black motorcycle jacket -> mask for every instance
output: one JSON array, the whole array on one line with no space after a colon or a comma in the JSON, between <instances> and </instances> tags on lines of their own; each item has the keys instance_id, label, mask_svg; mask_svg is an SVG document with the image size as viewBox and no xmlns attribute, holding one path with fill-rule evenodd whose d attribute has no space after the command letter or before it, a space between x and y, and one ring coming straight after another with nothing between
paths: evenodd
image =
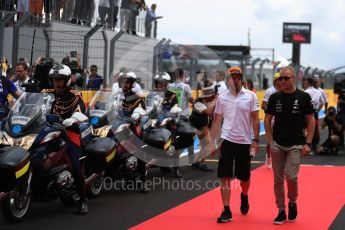
<instances>
[{"instance_id":1,"label":"black motorcycle jacket","mask_svg":"<svg viewBox=\"0 0 345 230\"><path fill-rule=\"evenodd\" d=\"M145 110L146 110L146 107L144 99L133 92L131 91L127 92L124 92L125 98L122 103L122 107L124 111L124 114L126 114L126 116L131 116L134 110L139 107L139 106Z\"/></svg>"},{"instance_id":2,"label":"black motorcycle jacket","mask_svg":"<svg viewBox=\"0 0 345 230\"><path fill-rule=\"evenodd\" d=\"M162 106L163 104L163 108L169 110L170 112L170 109L176 105L178 105L178 101L176 93L173 92L169 90L168 89L165 93L165 97Z\"/></svg>"},{"instance_id":3,"label":"black motorcycle jacket","mask_svg":"<svg viewBox=\"0 0 345 230\"><path fill-rule=\"evenodd\" d=\"M85 105L80 92L73 90L69 88L66 88L62 93L58 94L56 93L54 89L46 89L41 92L46 93L53 93L55 97L55 100L52 105L51 112L52 114L56 114L57 115L62 119L64 120L71 117L72 116L74 112L80 112L85 114Z\"/></svg>"}]
</instances>

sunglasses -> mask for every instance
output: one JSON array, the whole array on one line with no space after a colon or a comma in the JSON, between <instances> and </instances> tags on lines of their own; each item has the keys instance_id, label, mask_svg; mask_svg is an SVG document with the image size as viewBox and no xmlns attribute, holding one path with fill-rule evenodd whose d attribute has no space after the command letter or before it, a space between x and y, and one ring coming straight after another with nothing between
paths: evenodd
<instances>
[{"instance_id":1,"label":"sunglasses","mask_svg":"<svg viewBox=\"0 0 345 230\"><path fill-rule=\"evenodd\" d=\"M280 76L277 80L280 81L284 81L282 80L287 81L291 78L293 77L284 76Z\"/></svg>"}]
</instances>

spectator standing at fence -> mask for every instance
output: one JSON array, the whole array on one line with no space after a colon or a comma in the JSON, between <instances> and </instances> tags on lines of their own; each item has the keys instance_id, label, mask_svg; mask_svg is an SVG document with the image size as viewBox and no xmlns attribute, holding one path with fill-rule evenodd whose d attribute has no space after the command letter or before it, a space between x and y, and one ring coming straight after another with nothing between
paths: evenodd
<instances>
[{"instance_id":1,"label":"spectator standing at fence","mask_svg":"<svg viewBox=\"0 0 345 230\"><path fill-rule=\"evenodd\" d=\"M102 76L98 75L97 70L98 72L98 69L97 65L91 65L90 70L91 73L90 73L88 77L86 86L86 90L98 90L100 89L103 82L103 80Z\"/></svg>"},{"instance_id":2,"label":"spectator standing at fence","mask_svg":"<svg viewBox=\"0 0 345 230\"><path fill-rule=\"evenodd\" d=\"M280 91L280 85L278 79L280 75L280 73L278 72L274 74L273 79L273 86L272 86L265 91L264 97L262 102L261 107L262 110L266 110L268 101L271 95L279 91ZM272 161L270 149L271 148L269 143L267 143L266 146L266 160L265 165L266 163L267 168L272 168ZM273 118L271 123L274 124L274 118Z\"/></svg>"},{"instance_id":3,"label":"spectator standing at fence","mask_svg":"<svg viewBox=\"0 0 345 230\"><path fill-rule=\"evenodd\" d=\"M100 23L105 26L106 22L109 26L110 22L110 5L109 0L99 0L98 7L98 11L100 19Z\"/></svg>"},{"instance_id":4,"label":"spectator standing at fence","mask_svg":"<svg viewBox=\"0 0 345 230\"><path fill-rule=\"evenodd\" d=\"M17 90L21 92L25 92L25 85L29 83L30 78L29 77L29 69L28 65L24 62L18 62L16 65L15 72L16 70L17 81L13 84L16 86Z\"/></svg>"},{"instance_id":5,"label":"spectator standing at fence","mask_svg":"<svg viewBox=\"0 0 345 230\"><path fill-rule=\"evenodd\" d=\"M312 142L312 151L310 152L311 156L314 152L316 152L320 139L319 127L318 114L322 107L323 107L324 101L322 95L320 91L314 88L314 78L310 77L306 77L308 78L305 78L303 83L305 90L305 92L309 94L312 100L313 108L314 108L315 128L313 137Z\"/></svg>"},{"instance_id":6,"label":"spectator standing at fence","mask_svg":"<svg viewBox=\"0 0 345 230\"><path fill-rule=\"evenodd\" d=\"M155 12L157 7L157 5L156 4L152 4L150 9L149 7L147 10L147 13L145 19L145 37L146 37L150 38L152 33L152 22L163 17L159 16L161 17L157 17Z\"/></svg>"},{"instance_id":7,"label":"spectator standing at fence","mask_svg":"<svg viewBox=\"0 0 345 230\"><path fill-rule=\"evenodd\" d=\"M218 70L217 72L216 70L215 77L215 81L213 85L215 89L215 92L219 95L227 91L227 87L224 80L225 76L225 72L220 70Z\"/></svg>"},{"instance_id":8,"label":"spectator standing at fence","mask_svg":"<svg viewBox=\"0 0 345 230\"><path fill-rule=\"evenodd\" d=\"M246 89L242 86L243 82L243 77L242 70L238 67L231 67L228 71L227 85L234 85L234 90L230 89L225 93L219 95L216 105L213 126L211 129L211 137L216 138L216 135L222 123L221 134L223 141L221 145L221 155L219 159L218 170L218 176L221 182L221 186L220 190L224 209L217 221L219 223L224 223L232 220L232 213L230 209L231 181L236 178L240 180L240 184L242 191L240 195L241 203L240 210L243 215L247 214L249 210L248 193L250 185L250 180L251 154L255 155L258 151L259 131L259 108L256 94ZM254 137L252 140L252 130L254 130Z\"/></svg>"},{"instance_id":9,"label":"spectator standing at fence","mask_svg":"<svg viewBox=\"0 0 345 230\"><path fill-rule=\"evenodd\" d=\"M295 83L295 68L288 66L281 69L279 78L281 91L274 93L269 99L265 113L264 126L265 124L266 137L271 146L272 164L274 176L274 191L276 200L276 204L279 211L277 216L274 220L274 224L282 224L286 222L287 218L285 210L285 199L284 180L286 177L289 201L288 208L288 219L293 222L297 217L298 212L296 203L298 194L298 174L301 161L301 156L307 156L311 149L312 140L315 124L314 115L314 111L310 95L296 88ZM272 130L272 118L276 118ZM304 130L305 124L307 124L306 133L306 138Z\"/></svg>"},{"instance_id":10,"label":"spectator standing at fence","mask_svg":"<svg viewBox=\"0 0 345 230\"><path fill-rule=\"evenodd\" d=\"M252 80L248 79L246 79L245 84L245 88L246 88L251 91L255 93L256 93L256 89L254 87Z\"/></svg>"},{"instance_id":11,"label":"spectator standing at fence","mask_svg":"<svg viewBox=\"0 0 345 230\"><path fill-rule=\"evenodd\" d=\"M130 19L131 11L130 0L122 0L121 4L120 15L120 21L121 25L120 26L121 30L125 31L125 32L129 33Z\"/></svg>"},{"instance_id":12,"label":"spectator standing at fence","mask_svg":"<svg viewBox=\"0 0 345 230\"><path fill-rule=\"evenodd\" d=\"M0 60L1 64L1 75L3 76L7 76L8 74L8 72L10 69L11 68L6 57L4 57Z\"/></svg>"},{"instance_id":13,"label":"spectator standing at fence","mask_svg":"<svg viewBox=\"0 0 345 230\"><path fill-rule=\"evenodd\" d=\"M328 108L328 100L327 96L325 92L320 86L321 85L320 78L315 78L314 87L315 88L320 91L324 102L324 106L325 114Z\"/></svg>"}]
</instances>

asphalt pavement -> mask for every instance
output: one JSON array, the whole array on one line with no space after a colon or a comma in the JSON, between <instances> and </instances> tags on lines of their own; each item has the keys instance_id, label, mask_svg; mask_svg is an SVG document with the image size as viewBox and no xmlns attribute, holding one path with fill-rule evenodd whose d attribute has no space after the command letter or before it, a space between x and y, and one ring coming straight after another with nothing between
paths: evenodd
<instances>
[{"instance_id":1,"label":"asphalt pavement","mask_svg":"<svg viewBox=\"0 0 345 230\"><path fill-rule=\"evenodd\" d=\"M76 207L65 208L58 200L46 203L33 203L29 215L20 223L8 225L0 214L0 230L15 229L56 229L60 230L65 229L127 229L136 225L174 207L200 195L218 186L219 182L216 176L217 161L218 157L214 156L209 158L207 164L214 169L212 172L203 172L187 166L181 168L183 179L177 179L173 178L171 173L163 174L159 168L150 169L148 177L151 182L148 193L143 194L134 189L133 185L117 183L113 184L108 181L105 185L106 190L97 198L89 201L89 213L85 216L78 216L74 214ZM322 165L345 166L345 152L340 150L340 154L336 156L330 156L314 155L303 158L303 164L316 165ZM266 141L264 136L260 136L260 149L259 154L253 159L252 166L252 170L264 164L266 149ZM339 214L330 229L343 229L345 217L345 208ZM321 132L321 139L324 140L327 134L327 130ZM192 181L197 181L199 186L190 187Z\"/></svg>"}]
</instances>

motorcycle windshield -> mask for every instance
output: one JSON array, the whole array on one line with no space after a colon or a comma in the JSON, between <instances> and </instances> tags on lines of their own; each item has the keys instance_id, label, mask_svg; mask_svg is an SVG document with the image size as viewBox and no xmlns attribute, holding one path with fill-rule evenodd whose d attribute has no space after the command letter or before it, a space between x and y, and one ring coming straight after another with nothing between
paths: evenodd
<instances>
[{"instance_id":1,"label":"motorcycle windshield","mask_svg":"<svg viewBox=\"0 0 345 230\"><path fill-rule=\"evenodd\" d=\"M98 91L92 98L88 108L88 114L90 118L91 124L94 126L101 126L110 124L113 120L115 120L121 107L123 99L123 94L114 94L111 92L102 91Z\"/></svg>"},{"instance_id":2,"label":"motorcycle windshield","mask_svg":"<svg viewBox=\"0 0 345 230\"><path fill-rule=\"evenodd\" d=\"M54 95L50 94L40 93L30 93L24 92L16 102L10 111L4 125L5 129L10 136L15 137L31 133L42 125L45 121L47 113L50 113L51 107L54 100Z\"/></svg>"},{"instance_id":3,"label":"motorcycle windshield","mask_svg":"<svg viewBox=\"0 0 345 230\"><path fill-rule=\"evenodd\" d=\"M186 89L185 84L181 83L173 83L169 85L169 90L175 93L178 101L178 105L182 110L181 115L189 116L190 112L190 108L189 99L192 95L192 92L187 90ZM190 88L189 89L190 91Z\"/></svg>"},{"instance_id":4,"label":"motorcycle windshield","mask_svg":"<svg viewBox=\"0 0 345 230\"><path fill-rule=\"evenodd\" d=\"M163 108L162 109L162 104L164 100L164 92L158 91L152 90L154 91L150 91L148 95L147 95L145 100L146 104L146 109L147 113L151 113L154 109L156 109L158 113L162 112Z\"/></svg>"}]
</instances>

